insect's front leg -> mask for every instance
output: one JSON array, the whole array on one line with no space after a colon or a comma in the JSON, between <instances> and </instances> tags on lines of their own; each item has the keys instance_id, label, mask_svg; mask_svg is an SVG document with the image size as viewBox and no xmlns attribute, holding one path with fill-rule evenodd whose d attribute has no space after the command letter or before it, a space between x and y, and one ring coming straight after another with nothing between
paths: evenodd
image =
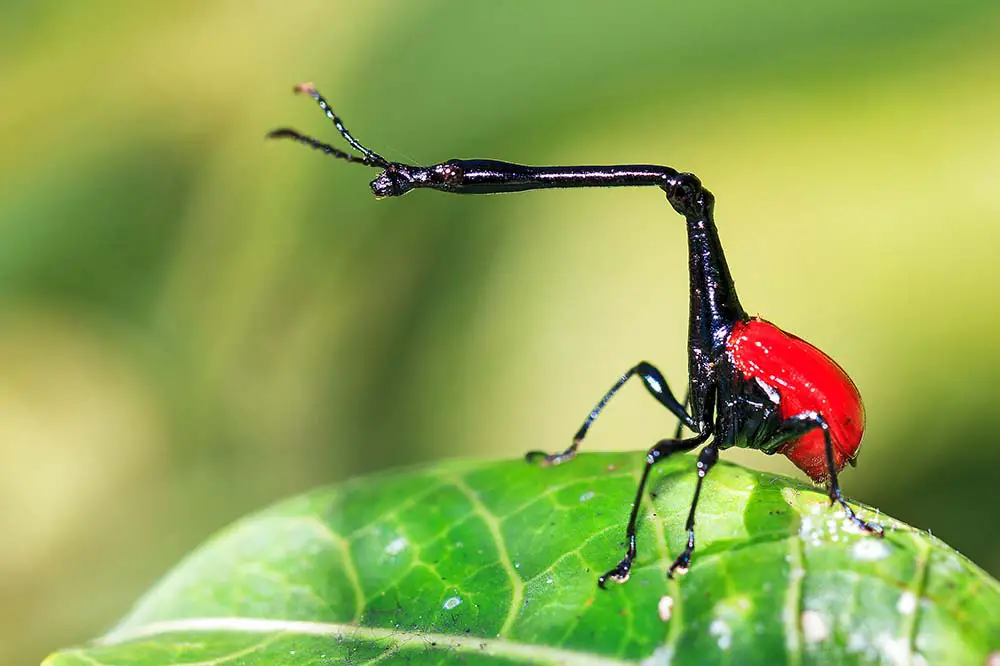
<instances>
[{"instance_id":1,"label":"insect's front leg","mask_svg":"<svg viewBox=\"0 0 1000 666\"><path fill-rule=\"evenodd\" d=\"M631 377L638 375L643 380L643 384L650 394L680 420L682 424L693 430L697 430L694 418L686 412L683 404L676 399L661 372L648 362L642 361L621 376L591 411L575 435L569 448L559 453L550 454L540 451L532 451L526 454L526 461L531 462L539 462L544 465L560 464L573 458L592 424L607 404ZM679 428L675 440L680 433Z\"/></svg>"}]
</instances>

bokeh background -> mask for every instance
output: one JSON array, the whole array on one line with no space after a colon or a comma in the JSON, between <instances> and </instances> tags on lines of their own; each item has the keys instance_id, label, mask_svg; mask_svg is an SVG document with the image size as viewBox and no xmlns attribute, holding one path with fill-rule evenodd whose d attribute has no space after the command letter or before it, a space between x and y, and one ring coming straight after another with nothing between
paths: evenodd
<instances>
[{"instance_id":1,"label":"bokeh background","mask_svg":"<svg viewBox=\"0 0 1000 666\"><path fill-rule=\"evenodd\" d=\"M333 129L309 100L290 95L293 83L314 80L359 138L391 159L433 162L452 157L496 157L531 163L661 163L696 172L717 195L717 220L744 305L824 348L848 369L865 395L870 423L858 468L842 477L848 494L940 535L991 572L1000 575L1000 435L997 430L1000 221L1000 4L987 0L796 3L769 0L631 4L595 1L478 3L214 2L130 3L0 2L0 649L0 664L36 664L49 650L99 634L183 554L230 520L288 494L388 466L459 456L517 456L527 449L562 447L612 380L640 358L657 362L677 388L685 385L686 279L684 226L657 191L575 191L472 199L425 192L376 203L366 187L374 173L262 135L284 124L334 141ZM639 387L629 387L590 435L592 449L644 449L674 424ZM788 461L734 453L730 459L793 474Z\"/></svg>"}]
</instances>

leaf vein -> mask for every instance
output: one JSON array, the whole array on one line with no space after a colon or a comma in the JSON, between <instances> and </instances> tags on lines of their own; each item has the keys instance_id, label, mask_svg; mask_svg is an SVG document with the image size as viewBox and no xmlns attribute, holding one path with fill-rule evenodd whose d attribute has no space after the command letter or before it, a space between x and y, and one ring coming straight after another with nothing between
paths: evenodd
<instances>
[{"instance_id":1,"label":"leaf vein","mask_svg":"<svg viewBox=\"0 0 1000 666\"><path fill-rule=\"evenodd\" d=\"M440 489L445 484L441 483L430 485L421 491L415 492L406 499L393 506L393 508L369 519L367 523L348 534L344 538L349 541L355 540L361 536L374 529L382 522L390 518L398 518L399 513L416 506L428 495Z\"/></svg>"},{"instance_id":2,"label":"leaf vein","mask_svg":"<svg viewBox=\"0 0 1000 666\"><path fill-rule=\"evenodd\" d=\"M529 500L512 509L507 513L499 516L501 521L505 521L543 500L549 499L558 493L568 488L583 484L592 479L587 477L581 477L570 482L554 485L547 486L542 492L534 496ZM610 474L600 477L602 482L622 478L632 478L635 476L630 473L624 473L620 474Z\"/></svg>"},{"instance_id":3,"label":"leaf vein","mask_svg":"<svg viewBox=\"0 0 1000 666\"><path fill-rule=\"evenodd\" d=\"M529 583L533 582L543 576L553 572L556 567L565 560L573 556L577 556L586 566L587 562L582 555L582 550L591 542L597 538L611 531L620 529L620 525L611 525L603 528L592 534L580 542L578 546L565 552L558 557L547 567L526 581Z\"/></svg>"},{"instance_id":4,"label":"leaf vein","mask_svg":"<svg viewBox=\"0 0 1000 666\"><path fill-rule=\"evenodd\" d=\"M478 494L459 476L454 476L449 479L456 488L466 496L472 505L475 513L484 521L496 545L500 562L509 577L511 585L511 592L510 607L498 633L500 637L507 636L516 619L522 605L524 596L524 583L514 566L509 554L506 542L501 532L500 521L483 503Z\"/></svg>"},{"instance_id":5,"label":"leaf vein","mask_svg":"<svg viewBox=\"0 0 1000 666\"><path fill-rule=\"evenodd\" d=\"M911 533L911 538L918 552L912 592L916 597L915 606L903 624L903 635L907 642L909 658L911 662L916 651L916 642L918 634L919 616L923 597L926 591L929 576L930 562L932 554L932 548L924 541Z\"/></svg>"},{"instance_id":6,"label":"leaf vein","mask_svg":"<svg viewBox=\"0 0 1000 666\"><path fill-rule=\"evenodd\" d=\"M786 647L789 659L789 664L797 666L803 663L804 657L804 636L801 618L803 610L803 592L805 573L803 558L802 543L800 538L794 536L788 539L788 561L789 565L788 586L782 615L784 621L786 637Z\"/></svg>"},{"instance_id":7,"label":"leaf vein","mask_svg":"<svg viewBox=\"0 0 1000 666\"><path fill-rule=\"evenodd\" d=\"M323 521L316 519L315 522L325 528L336 548L340 551L343 563L345 575L352 589L354 595L355 607L352 622L360 621L365 607L365 597L360 576L350 549L350 541L339 534Z\"/></svg>"}]
</instances>

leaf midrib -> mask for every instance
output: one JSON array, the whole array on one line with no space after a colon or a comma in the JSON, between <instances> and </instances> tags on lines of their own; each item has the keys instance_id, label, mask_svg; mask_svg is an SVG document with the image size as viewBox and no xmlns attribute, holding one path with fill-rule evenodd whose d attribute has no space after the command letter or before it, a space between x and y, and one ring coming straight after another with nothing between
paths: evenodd
<instances>
[{"instance_id":1,"label":"leaf midrib","mask_svg":"<svg viewBox=\"0 0 1000 666\"><path fill-rule=\"evenodd\" d=\"M334 637L339 640L350 639L377 641L390 641L402 647L413 641L424 650L429 643L434 643L442 649L506 657L529 663L569 664L576 666L619 666L634 665L638 662L620 660L611 657L535 644L521 643L501 638L487 638L464 634L458 635L400 630L396 628L367 627L350 624L243 617L224 617L220 616L153 622L145 625L116 630L96 641L96 645L111 646L141 640L162 637L177 633L212 633L273 634Z\"/></svg>"}]
</instances>

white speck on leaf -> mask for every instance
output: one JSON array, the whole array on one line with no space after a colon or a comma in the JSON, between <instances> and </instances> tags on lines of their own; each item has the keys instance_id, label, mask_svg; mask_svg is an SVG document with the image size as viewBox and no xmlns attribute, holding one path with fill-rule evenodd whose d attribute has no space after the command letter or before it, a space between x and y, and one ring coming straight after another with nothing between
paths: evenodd
<instances>
[{"instance_id":1,"label":"white speck on leaf","mask_svg":"<svg viewBox=\"0 0 1000 666\"><path fill-rule=\"evenodd\" d=\"M748 619L752 613L754 606L752 598L742 594L735 594L724 598L717 602L712 611L713 620L708 629L709 634L715 638L718 646L722 650L729 650L732 644L735 631L743 631L743 628L751 629Z\"/></svg>"},{"instance_id":2,"label":"white speck on leaf","mask_svg":"<svg viewBox=\"0 0 1000 666\"><path fill-rule=\"evenodd\" d=\"M664 595L659 601L658 606L658 613L660 618L663 622L667 622L670 619L674 600L669 596Z\"/></svg>"},{"instance_id":3,"label":"white speck on leaf","mask_svg":"<svg viewBox=\"0 0 1000 666\"><path fill-rule=\"evenodd\" d=\"M877 657L877 651L871 641L871 636L863 631L852 631L849 635L847 643L847 652L854 654L864 654L870 661L874 661Z\"/></svg>"},{"instance_id":4,"label":"white speck on leaf","mask_svg":"<svg viewBox=\"0 0 1000 666\"><path fill-rule=\"evenodd\" d=\"M830 628L826 620L822 614L813 610L807 610L802 612L801 617L801 622L803 637L807 643L815 643L820 642L826 639L830 636Z\"/></svg>"},{"instance_id":5,"label":"white speck on leaf","mask_svg":"<svg viewBox=\"0 0 1000 666\"><path fill-rule=\"evenodd\" d=\"M917 596L911 591L907 590L902 593L899 598L896 605L896 610L901 614L907 615L911 614L916 610L917 604Z\"/></svg>"},{"instance_id":6,"label":"white speck on leaf","mask_svg":"<svg viewBox=\"0 0 1000 666\"><path fill-rule=\"evenodd\" d=\"M872 538L866 538L857 542L852 548L852 555L856 560L863 561L875 561L883 559L889 555L889 550L883 541Z\"/></svg>"},{"instance_id":7,"label":"white speck on leaf","mask_svg":"<svg viewBox=\"0 0 1000 666\"><path fill-rule=\"evenodd\" d=\"M595 496L595 492L591 490L584 493L580 495L579 500L581 503L587 501L591 499Z\"/></svg>"},{"instance_id":8,"label":"white speck on leaf","mask_svg":"<svg viewBox=\"0 0 1000 666\"><path fill-rule=\"evenodd\" d=\"M675 650L673 645L666 646L661 645L655 649L653 653L641 662L641 666L671 666Z\"/></svg>"},{"instance_id":9,"label":"white speck on leaf","mask_svg":"<svg viewBox=\"0 0 1000 666\"><path fill-rule=\"evenodd\" d=\"M810 539L816 539L817 535L816 534L817 530L815 530L812 517L808 515L804 515L801 520L799 532L801 537L803 540Z\"/></svg>"},{"instance_id":10,"label":"white speck on leaf","mask_svg":"<svg viewBox=\"0 0 1000 666\"><path fill-rule=\"evenodd\" d=\"M553 582L553 578L551 577L547 577L546 580L546 584L552 584Z\"/></svg>"},{"instance_id":11,"label":"white speck on leaf","mask_svg":"<svg viewBox=\"0 0 1000 666\"><path fill-rule=\"evenodd\" d=\"M709 627L709 634L717 639L718 648L725 651L731 647L732 641L732 630L728 624L723 620L718 618L713 620Z\"/></svg>"},{"instance_id":12,"label":"white speck on leaf","mask_svg":"<svg viewBox=\"0 0 1000 666\"><path fill-rule=\"evenodd\" d=\"M907 639L903 638L895 638L885 633L877 635L876 642L882 653L886 655L892 664L909 664L911 655Z\"/></svg>"},{"instance_id":13,"label":"white speck on leaf","mask_svg":"<svg viewBox=\"0 0 1000 666\"><path fill-rule=\"evenodd\" d=\"M461 598L457 596L453 596L445 600L443 607L445 610L449 610L453 609L461 604L462 602Z\"/></svg>"},{"instance_id":14,"label":"white speck on leaf","mask_svg":"<svg viewBox=\"0 0 1000 666\"><path fill-rule=\"evenodd\" d=\"M408 541L403 537L397 537L386 546L384 550L385 553L391 556L399 555L408 545Z\"/></svg>"}]
</instances>

